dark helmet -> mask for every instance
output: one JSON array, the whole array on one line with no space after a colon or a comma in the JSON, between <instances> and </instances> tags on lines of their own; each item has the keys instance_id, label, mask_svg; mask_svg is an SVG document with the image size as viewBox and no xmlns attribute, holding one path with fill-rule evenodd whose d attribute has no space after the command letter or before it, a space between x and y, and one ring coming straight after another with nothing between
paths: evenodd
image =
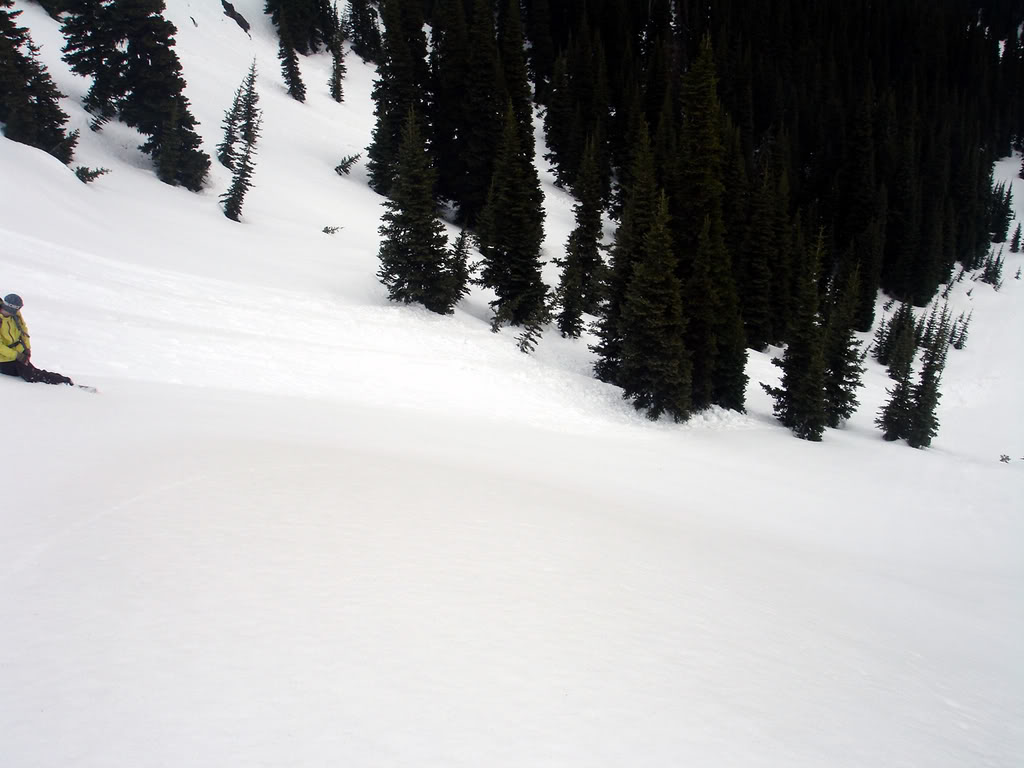
<instances>
[{"instance_id":1,"label":"dark helmet","mask_svg":"<svg viewBox=\"0 0 1024 768\"><path fill-rule=\"evenodd\" d=\"M2 301L3 305L13 313L17 313L23 306L22 298L16 294L12 293L5 296Z\"/></svg>"}]
</instances>

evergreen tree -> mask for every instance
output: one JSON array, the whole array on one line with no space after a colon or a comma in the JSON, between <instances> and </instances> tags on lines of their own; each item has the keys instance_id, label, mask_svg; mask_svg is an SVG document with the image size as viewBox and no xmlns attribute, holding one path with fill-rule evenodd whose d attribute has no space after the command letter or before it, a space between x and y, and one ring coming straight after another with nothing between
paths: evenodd
<instances>
[{"instance_id":1,"label":"evergreen tree","mask_svg":"<svg viewBox=\"0 0 1024 768\"><path fill-rule=\"evenodd\" d=\"M876 419L876 424L883 432L884 440L891 441L907 437L913 415L913 393L911 381L916 345L913 316L907 306L910 320L900 319L899 315L894 317L888 332L889 340L889 376L897 382L894 388L887 390L890 398Z\"/></svg>"},{"instance_id":2,"label":"evergreen tree","mask_svg":"<svg viewBox=\"0 0 1024 768\"><path fill-rule=\"evenodd\" d=\"M254 169L253 158L255 151L255 140L244 143L244 148L235 165L232 182L227 192L222 195L220 199L224 206L224 212L226 217L234 221L239 221L245 196L252 186L252 177ZM259 119L254 127L254 133L258 135L259 127Z\"/></svg>"},{"instance_id":3,"label":"evergreen tree","mask_svg":"<svg viewBox=\"0 0 1024 768\"><path fill-rule=\"evenodd\" d=\"M577 202L574 208L576 226L568 240L565 258L556 262L563 268L557 295L561 310L558 317L558 327L564 337L578 338L583 330L582 314L595 312L598 304L600 268L602 264L600 249L600 242L602 234L600 181L596 165L596 150L591 139L585 149L579 177L573 189Z\"/></svg>"},{"instance_id":4,"label":"evergreen tree","mask_svg":"<svg viewBox=\"0 0 1024 768\"><path fill-rule=\"evenodd\" d=\"M241 120L241 106L243 85L235 91L231 107L225 113L222 125L224 133L222 141L217 147L217 160L228 169L234 169L237 158L236 145L239 141L238 132Z\"/></svg>"},{"instance_id":5,"label":"evergreen tree","mask_svg":"<svg viewBox=\"0 0 1024 768\"><path fill-rule=\"evenodd\" d=\"M253 160L260 131L261 111L258 105L259 97L255 87L257 75L254 59L245 78L236 91L232 106L224 115L225 136L218 148L218 158L222 164L234 171L231 184L221 198L226 216L235 221L239 221L246 193L252 188Z\"/></svg>"},{"instance_id":6,"label":"evergreen tree","mask_svg":"<svg viewBox=\"0 0 1024 768\"><path fill-rule=\"evenodd\" d=\"M1012 203L1012 186L1004 182L994 188L991 200L991 216L990 230L992 234L992 243L1002 243L1006 241L1010 223L1013 218Z\"/></svg>"},{"instance_id":7,"label":"evergreen tree","mask_svg":"<svg viewBox=\"0 0 1024 768\"><path fill-rule=\"evenodd\" d=\"M370 0L349 0L348 9L348 23L353 52L368 62L379 62L382 54L382 40L378 22L378 15Z\"/></svg>"},{"instance_id":8,"label":"evergreen tree","mask_svg":"<svg viewBox=\"0 0 1024 768\"><path fill-rule=\"evenodd\" d=\"M910 392L913 403L905 435L907 443L910 447L927 447L932 444L932 438L939 433L939 419L935 412L942 396L938 389L945 369L951 318L947 307L943 307L942 312L931 334L930 343L925 350L922 360L921 378Z\"/></svg>"},{"instance_id":9,"label":"evergreen tree","mask_svg":"<svg viewBox=\"0 0 1024 768\"><path fill-rule=\"evenodd\" d=\"M911 368L916 352L916 330L911 316L911 322L898 323L895 317L889 329L888 354L887 372L891 379L898 380L907 369Z\"/></svg>"},{"instance_id":10,"label":"evergreen tree","mask_svg":"<svg viewBox=\"0 0 1024 768\"><path fill-rule=\"evenodd\" d=\"M259 97L255 87L257 75L255 60L253 60L248 73L236 91L231 107L226 111L223 123L224 136L217 148L217 159L227 168L234 169L234 163L238 156L236 147L238 143L255 145L258 138L261 111L258 106Z\"/></svg>"},{"instance_id":11,"label":"evergreen tree","mask_svg":"<svg viewBox=\"0 0 1024 768\"><path fill-rule=\"evenodd\" d=\"M483 263L481 283L495 291L497 298L490 303L495 313L491 328L495 330L506 324L538 328L546 314L546 287L541 278L540 250L543 237L543 210L539 204L539 183L533 163L523 155L519 142L519 127L511 103L507 110L501 144L495 161L493 177L486 205L480 216L477 237Z\"/></svg>"},{"instance_id":12,"label":"evergreen tree","mask_svg":"<svg viewBox=\"0 0 1024 768\"><path fill-rule=\"evenodd\" d=\"M490 0L473 0L469 23L469 56L468 79L463 96L467 123L463 126L465 141L462 147L465 169L457 199L460 219L468 225L474 225L488 196L495 165L498 147L502 139L504 105L492 11Z\"/></svg>"},{"instance_id":13,"label":"evergreen tree","mask_svg":"<svg viewBox=\"0 0 1024 768\"><path fill-rule=\"evenodd\" d=\"M615 188L611 196L611 216L620 221L633 183L632 172L635 160L635 152L641 141L641 134L647 134L648 127L643 115L642 102L639 89L635 84L630 92L626 114L622 119L622 141L613 150L613 158L616 164L615 173ZM670 215L673 206L670 200ZM549 115L552 107L548 107Z\"/></svg>"},{"instance_id":14,"label":"evergreen tree","mask_svg":"<svg viewBox=\"0 0 1024 768\"><path fill-rule=\"evenodd\" d=\"M0 122L5 123L4 135L9 139L36 147L49 153L65 164L70 163L78 137L77 131L69 134L63 130L68 118L59 105L59 100L63 95L58 91L47 70L38 57L38 50L25 28L18 27L15 20L21 11L11 11L12 0L0 0Z\"/></svg>"},{"instance_id":15,"label":"evergreen tree","mask_svg":"<svg viewBox=\"0 0 1024 768\"><path fill-rule=\"evenodd\" d=\"M621 321L627 290L632 280L634 265L643 259L646 237L652 226L657 211L660 192L656 185L652 154L647 131L645 126L635 151L632 174L633 182L621 222L616 231L608 282L602 307L599 329L599 343L593 348L598 357L595 367L596 378L609 383L618 384L621 364L623 359Z\"/></svg>"},{"instance_id":16,"label":"evergreen tree","mask_svg":"<svg viewBox=\"0 0 1024 768\"><path fill-rule=\"evenodd\" d=\"M912 339L915 322L912 307L908 304L903 302L888 322L883 319L875 336L875 342L874 355L880 364L889 367L894 347L901 336L909 331Z\"/></svg>"},{"instance_id":17,"label":"evergreen tree","mask_svg":"<svg viewBox=\"0 0 1024 768\"><path fill-rule=\"evenodd\" d=\"M825 331L824 348L825 376L824 382L826 425L835 428L851 417L858 405L857 391L862 385L862 376L866 369L861 366L860 341L856 338L854 324L860 282L859 271L855 268L841 288L835 294Z\"/></svg>"},{"instance_id":18,"label":"evergreen tree","mask_svg":"<svg viewBox=\"0 0 1024 768\"><path fill-rule=\"evenodd\" d=\"M435 173L430 164L415 112L410 108L402 134L395 178L385 208L380 229L381 243L378 255L381 265L378 276L388 290L389 300L407 303L418 303L439 314L449 314L465 290L466 251L464 238L460 240L453 255L449 256L444 225L436 216L433 192Z\"/></svg>"},{"instance_id":19,"label":"evergreen tree","mask_svg":"<svg viewBox=\"0 0 1024 768\"><path fill-rule=\"evenodd\" d=\"M150 137L139 149L154 157L158 177L165 183L184 186L193 192L201 189L211 160L201 149L201 139L195 131L197 123L189 108L189 102L184 93L185 82L181 66L174 49L176 29L172 23L163 18L164 0L135 0L131 3L115 3L113 7L113 26L124 42L124 64L120 105L120 120Z\"/></svg>"},{"instance_id":20,"label":"evergreen tree","mask_svg":"<svg viewBox=\"0 0 1024 768\"><path fill-rule=\"evenodd\" d=\"M278 29L279 36L289 49L305 55L318 52L322 44L330 45L334 32L332 8L326 0L266 0L264 9Z\"/></svg>"},{"instance_id":21,"label":"evergreen tree","mask_svg":"<svg viewBox=\"0 0 1024 768\"><path fill-rule=\"evenodd\" d=\"M748 179L740 129L734 126L727 113L722 112L722 143L725 150L725 160L723 174L724 191L723 204L723 214L726 248L733 257L733 266L739 290L742 296L745 290L743 286L745 269L744 256L745 244L753 237L750 208L751 198L756 193Z\"/></svg>"},{"instance_id":22,"label":"evergreen tree","mask_svg":"<svg viewBox=\"0 0 1024 768\"><path fill-rule=\"evenodd\" d=\"M719 356L716 310L719 300L713 265L715 254L711 239L711 218L706 218L702 227L689 278L684 285L684 305L689 318L684 340L691 354L691 397L694 410L709 408L715 401L715 387L714 368Z\"/></svg>"},{"instance_id":23,"label":"evergreen tree","mask_svg":"<svg viewBox=\"0 0 1024 768\"><path fill-rule=\"evenodd\" d=\"M689 355L683 343L685 325L680 294L680 286L668 228L668 205L666 196L662 193L652 224L646 235L641 257L635 265L623 306L621 328L623 357L619 374L624 397L632 400L636 410L646 410L648 418L655 421L665 412L677 422L684 421L690 413L690 378Z\"/></svg>"},{"instance_id":24,"label":"evergreen tree","mask_svg":"<svg viewBox=\"0 0 1024 768\"><path fill-rule=\"evenodd\" d=\"M704 36L695 59L682 81L683 122L680 134L680 188L685 192L674 199L673 238L680 256L679 275L687 281L694 272L700 237L705 220L709 223L707 260L710 277L715 287L714 302L707 316L701 317L692 309L688 310L687 346L693 354L693 407L699 409L715 404L728 409L744 411L746 382L746 343L730 255L725 245L722 206L723 181L720 109L717 96L713 55L709 36ZM716 337L712 346L700 337L709 331ZM711 391L711 401L702 401L702 394ZM715 357L706 359L701 356L713 350ZM687 287L685 294L692 298L695 292Z\"/></svg>"},{"instance_id":25,"label":"evergreen tree","mask_svg":"<svg viewBox=\"0 0 1024 768\"><path fill-rule=\"evenodd\" d=\"M912 418L913 402L911 383L911 370L909 366L896 380L895 386L886 391L890 398L877 417L874 423L883 431L883 438L887 441L893 441L905 437L908 433L910 423Z\"/></svg>"},{"instance_id":26,"label":"evergreen tree","mask_svg":"<svg viewBox=\"0 0 1024 768\"><path fill-rule=\"evenodd\" d=\"M1010 253L1016 253L1020 252L1021 246L1021 240L1022 228L1019 222L1011 239L1010 248Z\"/></svg>"},{"instance_id":27,"label":"evergreen tree","mask_svg":"<svg viewBox=\"0 0 1024 768\"><path fill-rule=\"evenodd\" d=\"M425 38L422 29L422 18L414 11L416 3L405 3L401 0L385 0L382 6L385 34L381 61L378 68L378 78L373 87L374 110L377 120L373 133L372 142L367 151L367 166L371 187L380 194L387 195L394 177L403 127L410 108L420 115L426 114L428 84ZM410 17L420 22L417 30L410 32Z\"/></svg>"},{"instance_id":28,"label":"evergreen tree","mask_svg":"<svg viewBox=\"0 0 1024 768\"><path fill-rule=\"evenodd\" d=\"M334 21L333 30L329 42L329 47L332 57L332 65L328 85L331 98L338 103L342 103L344 99L343 81L347 72L347 67L345 61L344 38L344 31L341 21L337 17L336 5L333 11Z\"/></svg>"},{"instance_id":29,"label":"evergreen tree","mask_svg":"<svg viewBox=\"0 0 1024 768\"><path fill-rule=\"evenodd\" d=\"M854 237L852 252L854 264L858 265L858 273L860 277L859 295L856 317L856 330L864 332L869 331L874 323L876 301L881 273L883 256L885 211L887 204L884 189L880 195L879 206L882 212L860 233Z\"/></svg>"},{"instance_id":30,"label":"evergreen tree","mask_svg":"<svg viewBox=\"0 0 1024 768\"><path fill-rule=\"evenodd\" d=\"M825 386L825 362L822 333L818 317L818 295L817 280L824 247L823 235L819 234L817 244L801 274L791 338L782 361L773 358L773 363L782 369L781 387L762 386L774 399L774 412L777 418L799 438L819 442L826 426Z\"/></svg>"},{"instance_id":31,"label":"evergreen tree","mask_svg":"<svg viewBox=\"0 0 1024 768\"><path fill-rule=\"evenodd\" d=\"M529 58L532 80L536 84L537 101L545 103L552 76L555 54L554 42L551 33L551 16L549 0L532 0L527 14L527 35L530 41Z\"/></svg>"},{"instance_id":32,"label":"evergreen tree","mask_svg":"<svg viewBox=\"0 0 1024 768\"><path fill-rule=\"evenodd\" d=\"M297 54L294 48L290 46L285 37L281 37L279 41L278 58L281 62L281 68L288 94L293 98L301 103L305 101L306 89L302 78Z\"/></svg>"},{"instance_id":33,"label":"evergreen tree","mask_svg":"<svg viewBox=\"0 0 1024 768\"><path fill-rule=\"evenodd\" d=\"M743 301L743 315L745 331L750 348L761 351L773 340L771 291L772 287L772 275L770 264L778 259L779 245L776 238L774 184L770 169L765 169L760 185L753 198L750 227L750 239L742 269L741 286Z\"/></svg>"},{"instance_id":34,"label":"evergreen tree","mask_svg":"<svg viewBox=\"0 0 1024 768\"><path fill-rule=\"evenodd\" d=\"M521 152L532 161L535 150L532 99L524 49L524 39L520 13L520 0L508 0L499 39L500 49L500 63L506 91L513 108L519 128L519 139Z\"/></svg>"},{"instance_id":35,"label":"evergreen tree","mask_svg":"<svg viewBox=\"0 0 1024 768\"><path fill-rule=\"evenodd\" d=\"M125 53L123 49L123 35L117 30L115 22L115 0L67 0L61 28L65 38L64 59L74 73L93 78L92 84L83 100L83 105L94 117L93 128L97 129L107 120L117 114L120 100L127 89L123 82L125 62Z\"/></svg>"},{"instance_id":36,"label":"evergreen tree","mask_svg":"<svg viewBox=\"0 0 1024 768\"><path fill-rule=\"evenodd\" d=\"M464 151L470 118L466 109L466 93L469 76L469 58L468 35L463 0L436 0L434 7L430 61L435 90L434 97L429 104L431 131L431 149L438 174L437 192L440 198L455 201L461 200L467 172Z\"/></svg>"},{"instance_id":37,"label":"evergreen tree","mask_svg":"<svg viewBox=\"0 0 1024 768\"><path fill-rule=\"evenodd\" d=\"M545 136L549 151L544 158L559 168L561 158L568 152L571 139L570 132L574 114L572 94L570 84L566 57L564 53L556 58L553 67L552 79L547 94L548 105L544 117ZM556 183L561 184L561 176L556 174Z\"/></svg>"}]
</instances>

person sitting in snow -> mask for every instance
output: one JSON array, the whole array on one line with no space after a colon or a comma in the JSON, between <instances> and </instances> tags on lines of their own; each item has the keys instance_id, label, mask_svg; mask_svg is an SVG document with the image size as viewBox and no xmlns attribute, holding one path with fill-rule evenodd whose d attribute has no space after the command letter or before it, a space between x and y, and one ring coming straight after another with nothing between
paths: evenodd
<instances>
[{"instance_id":1,"label":"person sitting in snow","mask_svg":"<svg viewBox=\"0 0 1024 768\"><path fill-rule=\"evenodd\" d=\"M5 296L0 303L0 373L10 376L18 376L28 382L40 382L50 384L73 384L72 379L58 374L36 368L30 361L31 355L30 338L20 311L23 305L21 297L13 293Z\"/></svg>"}]
</instances>

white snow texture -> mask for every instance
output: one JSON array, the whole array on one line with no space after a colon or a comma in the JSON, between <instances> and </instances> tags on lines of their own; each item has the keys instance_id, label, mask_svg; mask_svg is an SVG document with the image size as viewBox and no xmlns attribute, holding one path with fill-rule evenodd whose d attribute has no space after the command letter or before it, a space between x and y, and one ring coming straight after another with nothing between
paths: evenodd
<instances>
[{"instance_id":1,"label":"white snow texture","mask_svg":"<svg viewBox=\"0 0 1024 768\"><path fill-rule=\"evenodd\" d=\"M74 164L112 169L89 186L41 151L0 138L0 292L22 295L37 365L100 387L99 395L1 377L3 488L0 503L0 766L6 768L321 766L483 768L561 766L1010 767L1024 765L1024 504L1024 436L1021 255L1008 253L1002 290L966 280L950 296L954 312L975 309L968 347L950 352L940 407L941 432L928 451L884 442L872 423L892 382L872 359L856 416L817 445L797 440L776 422L759 383L779 381L768 354L751 353L747 414L712 411L683 424L650 423L591 373L590 339L565 341L550 327L534 355L519 353L512 332L489 332L489 292L476 288L451 317L389 303L375 272L382 199L367 188L364 163L342 178L332 168L370 143L373 69L350 54L343 105L328 98L329 55L301 58L308 102L290 100L281 81L275 32L259 0L234 3L252 24L251 39L212 0L167 2L205 150L213 156L224 111L255 57L265 124L241 224L227 220L217 202L231 175L214 162L207 188L198 195L159 183L134 131L116 123L92 133L79 102L90 84L60 61L60 28L38 5L15 0L82 136ZM547 208L545 258L558 257L573 225L572 203L540 160ZM1018 157L999 163L996 176L1024 200Z\"/></svg>"}]
</instances>

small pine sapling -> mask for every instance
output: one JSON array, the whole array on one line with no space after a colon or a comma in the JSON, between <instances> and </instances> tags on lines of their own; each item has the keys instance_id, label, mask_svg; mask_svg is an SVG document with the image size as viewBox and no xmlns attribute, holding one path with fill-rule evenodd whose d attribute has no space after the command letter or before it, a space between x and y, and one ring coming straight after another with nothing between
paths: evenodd
<instances>
[{"instance_id":1,"label":"small pine sapling","mask_svg":"<svg viewBox=\"0 0 1024 768\"><path fill-rule=\"evenodd\" d=\"M109 168L91 168L83 166L77 166L74 171L76 177L84 183L88 184L94 181L101 176L110 172Z\"/></svg>"},{"instance_id":2,"label":"small pine sapling","mask_svg":"<svg viewBox=\"0 0 1024 768\"><path fill-rule=\"evenodd\" d=\"M1021 246L1022 227L1019 222L1010 241L1010 253L1019 253Z\"/></svg>"},{"instance_id":3,"label":"small pine sapling","mask_svg":"<svg viewBox=\"0 0 1024 768\"><path fill-rule=\"evenodd\" d=\"M361 153L357 153L351 155L345 156L335 168L336 173L339 175L349 175L352 168L361 158Z\"/></svg>"}]
</instances>

